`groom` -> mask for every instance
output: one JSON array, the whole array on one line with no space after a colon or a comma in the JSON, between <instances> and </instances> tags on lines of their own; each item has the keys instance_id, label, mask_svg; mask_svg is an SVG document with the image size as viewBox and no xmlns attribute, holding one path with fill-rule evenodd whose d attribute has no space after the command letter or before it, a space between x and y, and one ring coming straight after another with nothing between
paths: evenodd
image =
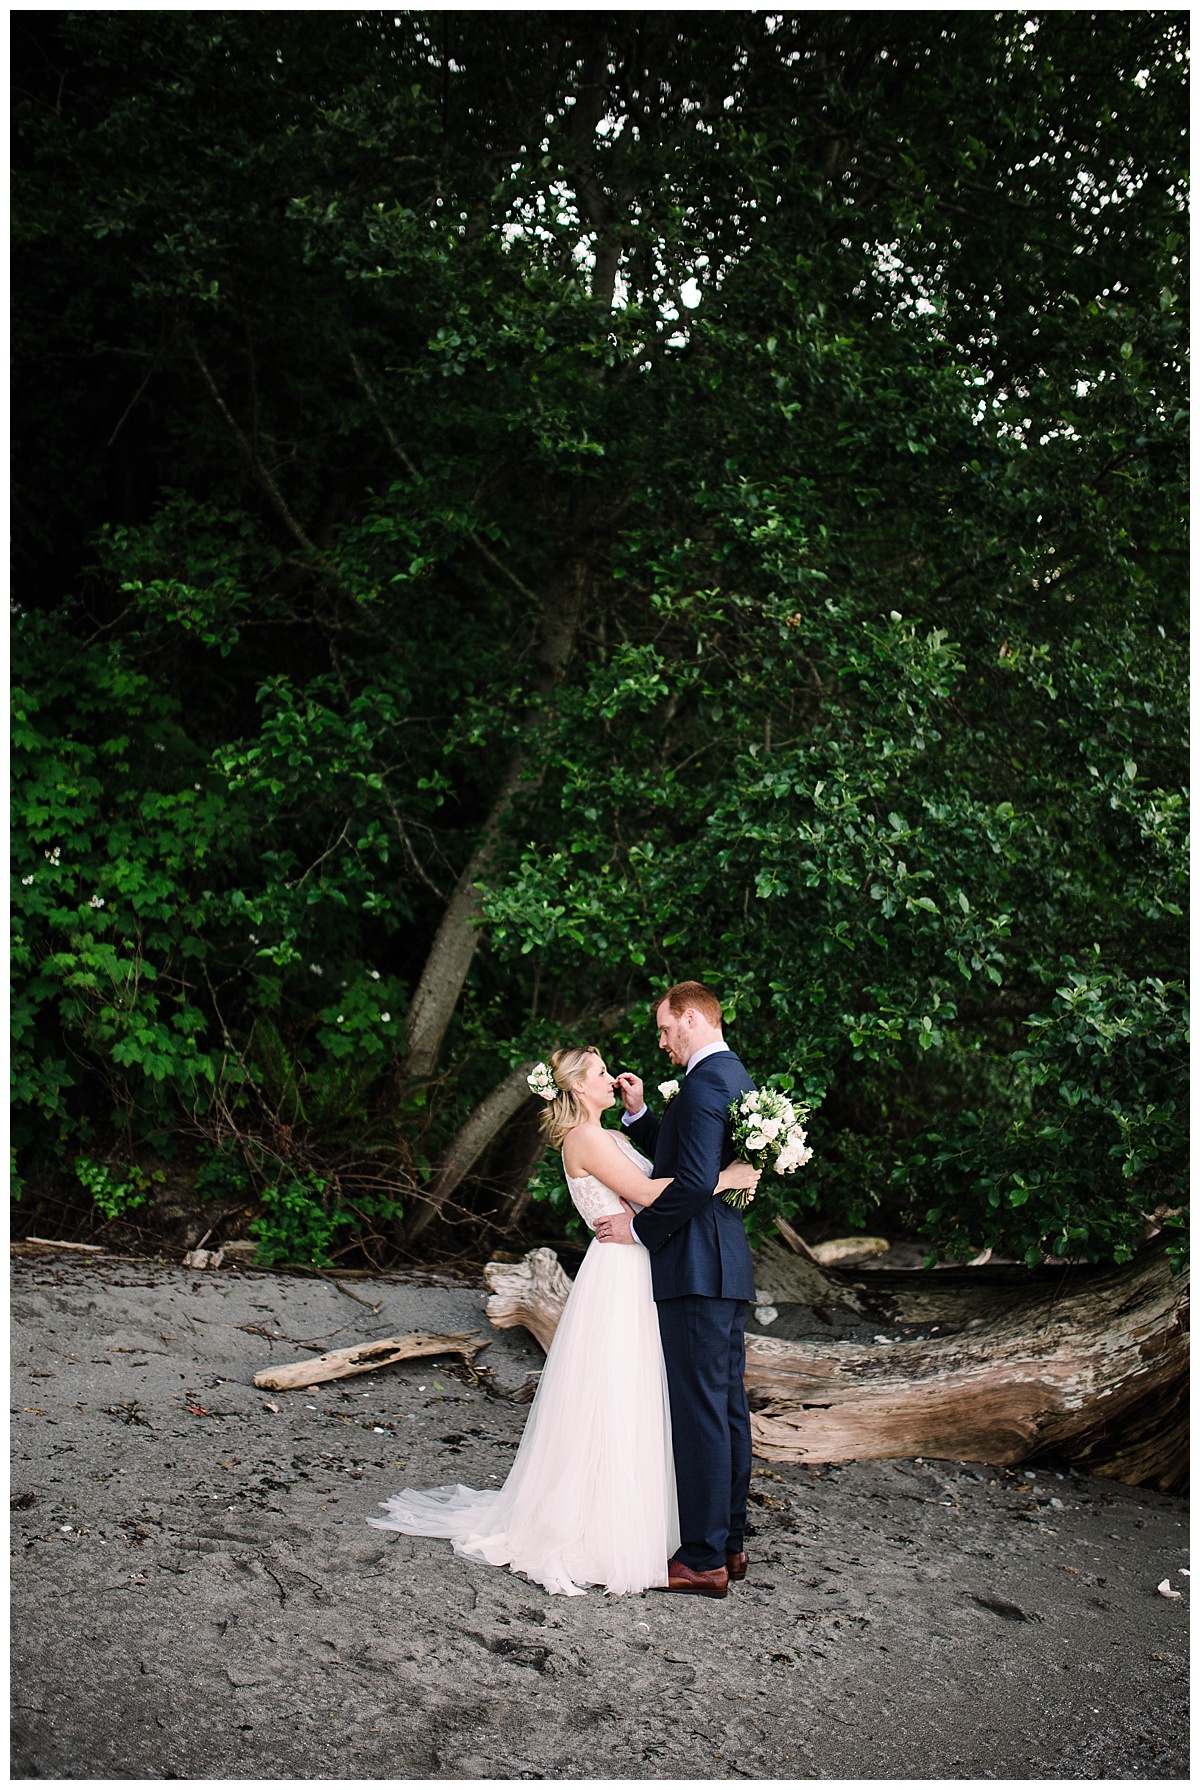
<instances>
[{"instance_id":1,"label":"groom","mask_svg":"<svg viewBox=\"0 0 1200 1790\"><path fill-rule=\"evenodd\" d=\"M622 1121L635 1145L653 1159L653 1175L674 1177L655 1202L642 1212L600 1219L595 1234L603 1241L643 1243L649 1252L669 1389L681 1544L668 1566L669 1591L724 1597L730 1580L745 1577L744 1533L751 1461L750 1421L744 1383L744 1323L754 1288L752 1259L740 1215L713 1192L721 1170L735 1158L729 1105L755 1085L722 1036L722 1011L715 994L698 982L681 982L664 994L655 1012L660 1046L686 1075L660 1121L645 1106L642 1080L626 1072L615 1080L625 1108Z\"/></svg>"}]
</instances>

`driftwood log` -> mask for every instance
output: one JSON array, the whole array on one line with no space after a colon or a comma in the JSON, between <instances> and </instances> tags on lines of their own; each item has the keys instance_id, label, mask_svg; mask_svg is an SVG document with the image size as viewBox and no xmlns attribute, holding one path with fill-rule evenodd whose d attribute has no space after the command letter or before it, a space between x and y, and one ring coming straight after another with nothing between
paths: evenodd
<instances>
[{"instance_id":1,"label":"driftwood log","mask_svg":"<svg viewBox=\"0 0 1200 1790\"><path fill-rule=\"evenodd\" d=\"M835 1322L938 1333L871 1340L796 1340L748 1334L746 1376L755 1453L762 1459L812 1463L919 1456L1006 1465L1048 1457L1127 1483L1179 1492L1187 1476L1187 1281L1172 1275L1161 1244L1148 1246L1129 1264L1115 1268L1072 1267L1031 1270L1016 1267L915 1270L828 1270L802 1247L794 1253L771 1241L755 1253L759 1298L781 1308L804 1306ZM522 1323L547 1348L571 1285L552 1250L539 1248L518 1264L488 1264L489 1318L501 1328Z\"/></svg>"},{"instance_id":2,"label":"driftwood log","mask_svg":"<svg viewBox=\"0 0 1200 1790\"><path fill-rule=\"evenodd\" d=\"M487 1318L499 1329L524 1326L531 1332L544 1351L548 1350L572 1284L553 1249L542 1247L529 1252L517 1263L492 1261L485 1266L484 1277L491 1294L486 1307Z\"/></svg>"},{"instance_id":3,"label":"driftwood log","mask_svg":"<svg viewBox=\"0 0 1200 1790\"><path fill-rule=\"evenodd\" d=\"M20 1241L26 1244L42 1249L62 1249L94 1253L105 1253L103 1246L58 1240L48 1240L30 1236ZM14 1244L15 1249L20 1245Z\"/></svg>"},{"instance_id":4,"label":"driftwood log","mask_svg":"<svg viewBox=\"0 0 1200 1790\"><path fill-rule=\"evenodd\" d=\"M470 1363L478 1352L490 1345L488 1339L469 1333L438 1335L426 1333L409 1333L374 1342L328 1352L302 1362L263 1369L253 1376L253 1384L261 1389L278 1390L297 1389L377 1370L402 1360L446 1354L458 1354Z\"/></svg>"}]
</instances>

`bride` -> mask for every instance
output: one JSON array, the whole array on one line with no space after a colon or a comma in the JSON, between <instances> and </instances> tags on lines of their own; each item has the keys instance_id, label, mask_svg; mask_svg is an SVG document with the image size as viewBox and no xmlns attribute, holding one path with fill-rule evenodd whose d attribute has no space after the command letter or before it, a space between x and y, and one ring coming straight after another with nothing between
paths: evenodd
<instances>
[{"instance_id":1,"label":"bride","mask_svg":"<svg viewBox=\"0 0 1200 1790\"><path fill-rule=\"evenodd\" d=\"M679 1543L668 1395L648 1254L643 1245L611 1246L592 1239L558 1324L512 1469L501 1489L477 1490L457 1485L418 1491L407 1488L383 1504L387 1517L368 1520L378 1527L450 1539L457 1554L523 1574L552 1593L579 1595L591 1583L618 1594L667 1585L667 1563ZM649 1178L650 1164L621 1133L603 1128L600 1115L615 1104L613 1080L595 1047L557 1051L530 1079L548 1101L541 1126L553 1145L560 1146L572 1201L591 1228L601 1216L652 1204L670 1181ZM755 1185L757 1175L739 1161L723 1171L716 1192Z\"/></svg>"}]
</instances>

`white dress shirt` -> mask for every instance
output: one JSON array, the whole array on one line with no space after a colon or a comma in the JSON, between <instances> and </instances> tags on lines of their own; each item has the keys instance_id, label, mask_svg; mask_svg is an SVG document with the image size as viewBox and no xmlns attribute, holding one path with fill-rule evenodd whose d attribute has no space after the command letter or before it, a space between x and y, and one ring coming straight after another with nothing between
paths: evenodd
<instances>
[{"instance_id":1,"label":"white dress shirt","mask_svg":"<svg viewBox=\"0 0 1200 1790\"><path fill-rule=\"evenodd\" d=\"M689 1059L685 1068L685 1076L690 1073L698 1064L710 1056L731 1049L722 1038L697 1049ZM621 1125L628 1127L646 1115L649 1109L644 1102L638 1112L632 1114L627 1112L622 1116Z\"/></svg>"}]
</instances>

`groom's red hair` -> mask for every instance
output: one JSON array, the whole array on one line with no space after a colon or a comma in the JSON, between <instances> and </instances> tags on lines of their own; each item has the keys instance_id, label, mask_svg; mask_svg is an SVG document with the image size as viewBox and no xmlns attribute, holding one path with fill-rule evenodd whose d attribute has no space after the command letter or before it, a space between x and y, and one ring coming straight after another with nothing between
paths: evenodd
<instances>
[{"instance_id":1,"label":"groom's red hair","mask_svg":"<svg viewBox=\"0 0 1200 1790\"><path fill-rule=\"evenodd\" d=\"M722 1008L717 996L705 986L695 981L684 981L674 985L661 996L656 1004L656 1008L666 1002L674 1015L679 1016L689 1008L697 1010L709 1024L719 1028L723 1021Z\"/></svg>"}]
</instances>

